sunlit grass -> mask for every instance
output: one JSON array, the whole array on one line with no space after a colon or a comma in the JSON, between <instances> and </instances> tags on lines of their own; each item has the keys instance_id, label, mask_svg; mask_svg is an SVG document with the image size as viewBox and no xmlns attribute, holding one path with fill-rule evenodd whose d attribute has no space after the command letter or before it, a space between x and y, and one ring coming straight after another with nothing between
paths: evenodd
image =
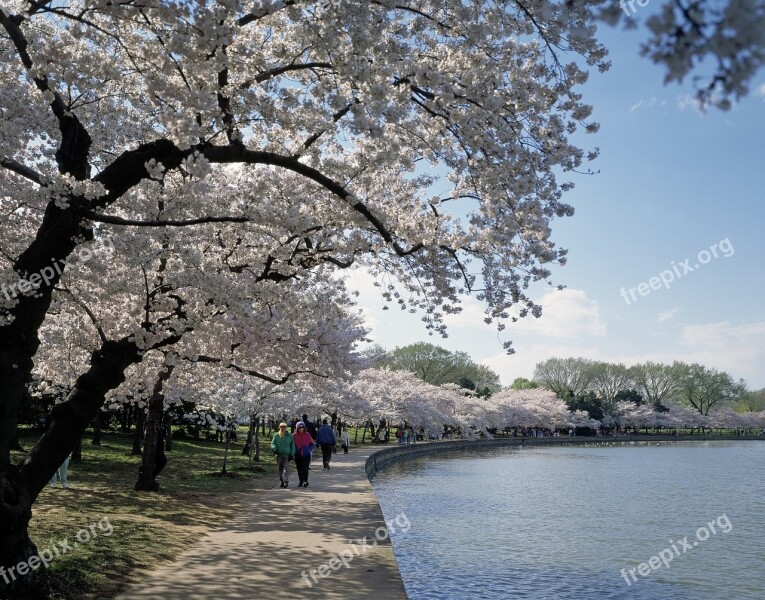
<instances>
[{"instance_id":1,"label":"sunlit grass","mask_svg":"<svg viewBox=\"0 0 765 600\"><path fill-rule=\"evenodd\" d=\"M228 477L220 476L225 445L214 442L174 439L172 451L167 453L168 463L158 478L161 488L160 493L139 493L134 491L140 457L131 455L132 439L126 435L105 433L100 447L91 446L89 436L83 439L83 463L69 465L69 489L47 487L40 495L34 507L30 535L40 551L60 547L66 539L73 549L54 559L46 570L41 567L35 571L35 582L42 598L66 599L111 597L139 578L141 571L173 559L208 530L227 520L244 504L253 502L253 490L273 485L276 475L275 463L261 439L261 461L250 463L248 457L241 455L242 444L232 444L229 450ZM77 532L92 525L96 527L80 538L93 538L74 547ZM34 443L35 435L21 436L21 446L28 447ZM109 523L114 532L107 536Z\"/></svg>"}]
</instances>

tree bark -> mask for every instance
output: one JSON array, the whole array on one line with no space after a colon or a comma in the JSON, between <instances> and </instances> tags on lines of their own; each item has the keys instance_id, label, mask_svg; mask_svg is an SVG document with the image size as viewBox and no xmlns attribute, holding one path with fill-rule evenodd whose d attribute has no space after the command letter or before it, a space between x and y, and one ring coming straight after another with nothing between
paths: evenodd
<instances>
[{"instance_id":1,"label":"tree bark","mask_svg":"<svg viewBox=\"0 0 765 600\"><path fill-rule=\"evenodd\" d=\"M136 413L136 430L133 438L132 455L141 455L142 451L144 436L144 432L146 417L145 409L136 405L135 407Z\"/></svg>"},{"instance_id":2,"label":"tree bark","mask_svg":"<svg viewBox=\"0 0 765 600\"><path fill-rule=\"evenodd\" d=\"M260 460L260 456L259 435L259 431L256 425L255 432L255 438L254 442L255 448L255 454L254 459L256 462Z\"/></svg>"},{"instance_id":3,"label":"tree bark","mask_svg":"<svg viewBox=\"0 0 765 600\"><path fill-rule=\"evenodd\" d=\"M172 451L172 425L171 416L169 410L165 415L165 451Z\"/></svg>"},{"instance_id":4,"label":"tree bark","mask_svg":"<svg viewBox=\"0 0 765 600\"><path fill-rule=\"evenodd\" d=\"M174 369L174 365L167 365L160 373L155 383L149 403L148 413L146 417L144 445L141 464L139 468L138 480L133 488L137 491L159 491L160 487L156 479L167 460L164 456L162 436L162 418L165 412L163 388L164 384L170 377Z\"/></svg>"},{"instance_id":5,"label":"tree bark","mask_svg":"<svg viewBox=\"0 0 765 600\"><path fill-rule=\"evenodd\" d=\"M78 439L72 452L72 462L80 465L83 461L82 454L82 438L81 435Z\"/></svg>"},{"instance_id":6,"label":"tree bark","mask_svg":"<svg viewBox=\"0 0 765 600\"><path fill-rule=\"evenodd\" d=\"M254 435L257 428L257 423L255 415L250 415L250 422L248 430L247 438L242 451L242 455L251 456Z\"/></svg>"},{"instance_id":7,"label":"tree bark","mask_svg":"<svg viewBox=\"0 0 765 600\"><path fill-rule=\"evenodd\" d=\"M93 421L93 425L94 433L91 442L92 445L100 446L101 444L102 431L101 426L101 415L99 410Z\"/></svg>"},{"instance_id":8,"label":"tree bark","mask_svg":"<svg viewBox=\"0 0 765 600\"><path fill-rule=\"evenodd\" d=\"M19 437L18 426L15 430L14 437L12 443L12 449L16 451L24 451L24 449L21 445L19 439Z\"/></svg>"},{"instance_id":9,"label":"tree bark","mask_svg":"<svg viewBox=\"0 0 765 600\"><path fill-rule=\"evenodd\" d=\"M227 467L228 453L230 445L231 436L230 436L228 430L226 433L226 438L224 455L221 474L226 475L227 473Z\"/></svg>"},{"instance_id":10,"label":"tree bark","mask_svg":"<svg viewBox=\"0 0 765 600\"><path fill-rule=\"evenodd\" d=\"M128 404L124 404L122 408L121 421L120 429L122 433L127 433L130 431L131 423L131 415L132 407Z\"/></svg>"}]
</instances>

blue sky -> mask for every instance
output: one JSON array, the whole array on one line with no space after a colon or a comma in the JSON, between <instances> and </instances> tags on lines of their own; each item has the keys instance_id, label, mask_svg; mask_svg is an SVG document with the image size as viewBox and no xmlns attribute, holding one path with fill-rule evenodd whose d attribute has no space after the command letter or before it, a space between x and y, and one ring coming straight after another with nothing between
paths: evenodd
<instances>
[{"instance_id":1,"label":"blue sky","mask_svg":"<svg viewBox=\"0 0 765 600\"><path fill-rule=\"evenodd\" d=\"M569 250L568 265L553 270L553 282L567 286L561 293L544 286L534 288L534 298L545 307L543 317L509 324L501 339L512 339L517 354L505 356L495 329L483 324L480 304L468 301L462 314L448 320L450 338L429 337L418 317L393 310L383 312L378 292L362 277L356 280L374 341L389 349L423 340L466 352L499 373L504 385L519 376L531 377L535 363L548 358L574 356L631 364L648 360L698 362L746 380L751 390L765 388L765 283L762 266L765 254L765 73L760 73L749 95L728 112L710 111L702 115L695 107L691 85L663 85L664 71L639 55L638 46L646 31L629 32L605 27L602 37L611 51L612 69L604 74L593 73L587 85L581 88L586 101L595 107L594 119L602 125L599 133L578 140L583 147L600 146L602 156L589 166L600 173L593 176L573 175L577 187L564 198L577 209L575 216L553 222L553 241ZM650 287L651 278L672 272L674 280L656 290ZM623 287L629 303L620 295Z\"/></svg>"}]
</instances>

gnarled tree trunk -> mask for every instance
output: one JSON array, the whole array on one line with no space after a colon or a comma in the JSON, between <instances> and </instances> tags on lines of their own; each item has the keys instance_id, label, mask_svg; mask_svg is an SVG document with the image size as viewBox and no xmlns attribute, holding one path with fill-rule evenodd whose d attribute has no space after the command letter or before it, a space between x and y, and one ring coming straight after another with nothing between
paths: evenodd
<instances>
[{"instance_id":1,"label":"gnarled tree trunk","mask_svg":"<svg viewBox=\"0 0 765 600\"><path fill-rule=\"evenodd\" d=\"M133 438L132 451L132 455L141 455L142 453L146 415L145 409L136 405L135 407L136 413L136 430Z\"/></svg>"},{"instance_id":2,"label":"gnarled tree trunk","mask_svg":"<svg viewBox=\"0 0 765 600\"><path fill-rule=\"evenodd\" d=\"M153 389L146 418L144 445L138 479L134 487L135 491L159 491L159 485L155 478L165 465L167 460L164 454L162 435L164 408L164 399L163 388L164 384L170 377L174 369L174 365L168 365L160 373Z\"/></svg>"},{"instance_id":3,"label":"gnarled tree trunk","mask_svg":"<svg viewBox=\"0 0 765 600\"><path fill-rule=\"evenodd\" d=\"M88 371L79 377L74 387L64 402L53 407L50 414L51 418L50 426L18 467L5 462L0 469L0 566L10 569L36 553L36 548L29 537L28 530L32 505L53 474L75 447L89 423L103 404L106 393L120 385L124 380L124 371L129 365L140 361L141 356L133 341L124 339L117 341L106 341L99 350L92 355ZM6 582L0 577L0 597L23 597L29 594L31 586L31 572ZM0 428L8 427L8 423L0 420ZM1 436L6 442L12 438Z\"/></svg>"}]
</instances>

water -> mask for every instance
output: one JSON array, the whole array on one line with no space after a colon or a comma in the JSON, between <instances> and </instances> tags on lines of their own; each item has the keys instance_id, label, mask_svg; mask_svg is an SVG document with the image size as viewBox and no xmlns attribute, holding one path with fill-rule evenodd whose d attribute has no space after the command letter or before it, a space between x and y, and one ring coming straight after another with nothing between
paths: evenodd
<instances>
[{"instance_id":1,"label":"water","mask_svg":"<svg viewBox=\"0 0 765 600\"><path fill-rule=\"evenodd\" d=\"M579 447L531 447L455 453L419 459L386 468L372 482L387 520L404 513L412 526L406 531L391 532L391 540L410 599L593 599L597 598L718 600L727 599L765 599L765 442L679 442ZM636 569L645 562L645 577ZM662 551L668 567L658 557Z\"/></svg>"}]
</instances>

